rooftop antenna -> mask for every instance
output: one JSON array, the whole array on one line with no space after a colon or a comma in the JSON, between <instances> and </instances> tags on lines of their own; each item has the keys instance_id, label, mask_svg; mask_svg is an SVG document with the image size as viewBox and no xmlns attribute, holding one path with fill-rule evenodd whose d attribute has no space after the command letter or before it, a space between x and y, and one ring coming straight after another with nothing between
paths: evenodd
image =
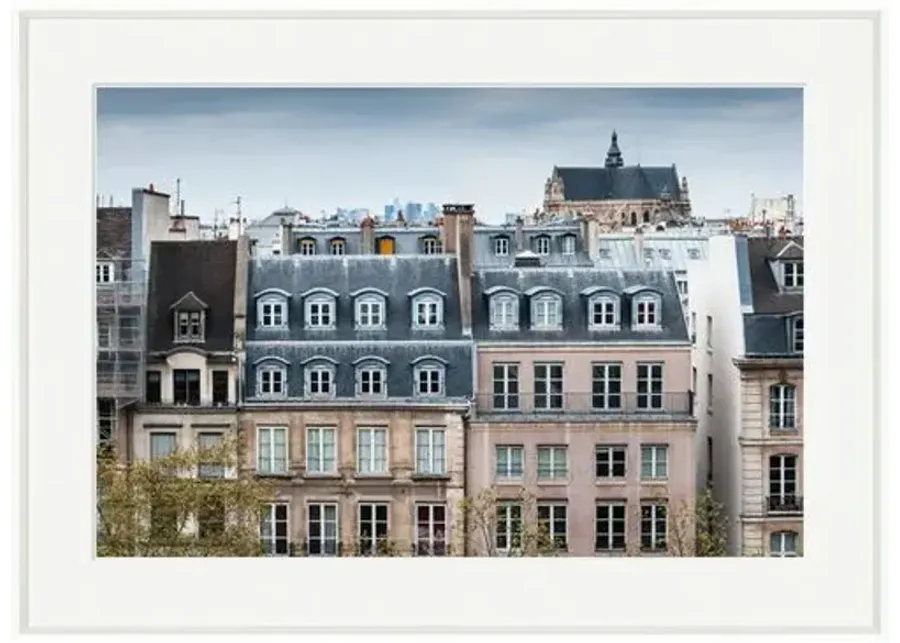
<instances>
[{"instance_id":1,"label":"rooftop antenna","mask_svg":"<svg viewBox=\"0 0 900 643\"><path fill-rule=\"evenodd\" d=\"M241 196L237 196L235 201L231 202L236 206L236 215L238 223L238 233L242 234L243 221L242 217L241 204Z\"/></svg>"},{"instance_id":2,"label":"rooftop antenna","mask_svg":"<svg viewBox=\"0 0 900 643\"><path fill-rule=\"evenodd\" d=\"M174 203L176 210L177 215L177 210L181 201L180 197L181 191L181 182L180 178L176 178L176 193Z\"/></svg>"}]
</instances>

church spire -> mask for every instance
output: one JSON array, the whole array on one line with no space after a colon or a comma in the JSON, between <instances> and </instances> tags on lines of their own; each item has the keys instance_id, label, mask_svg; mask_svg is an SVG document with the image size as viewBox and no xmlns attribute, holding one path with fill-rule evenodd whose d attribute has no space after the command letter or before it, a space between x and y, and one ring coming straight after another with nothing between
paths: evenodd
<instances>
[{"instance_id":1,"label":"church spire","mask_svg":"<svg viewBox=\"0 0 900 643\"><path fill-rule=\"evenodd\" d=\"M617 134L614 129L611 136L611 141L606 158L605 165L608 168L619 167L623 167L623 160L621 152L618 146L617 138Z\"/></svg>"}]
</instances>

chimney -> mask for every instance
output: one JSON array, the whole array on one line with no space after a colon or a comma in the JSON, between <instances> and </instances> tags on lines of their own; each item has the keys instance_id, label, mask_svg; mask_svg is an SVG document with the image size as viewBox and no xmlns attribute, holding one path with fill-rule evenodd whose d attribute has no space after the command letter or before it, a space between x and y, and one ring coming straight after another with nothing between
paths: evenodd
<instances>
[{"instance_id":1,"label":"chimney","mask_svg":"<svg viewBox=\"0 0 900 643\"><path fill-rule=\"evenodd\" d=\"M368 214L362 221L360 225L361 231L361 245L362 254L375 254L375 242L374 221Z\"/></svg>"},{"instance_id":2,"label":"chimney","mask_svg":"<svg viewBox=\"0 0 900 643\"><path fill-rule=\"evenodd\" d=\"M472 330L472 290L474 230L475 215L473 204L444 204L443 209L443 235L444 251L448 254L456 254L461 322L463 335L471 336Z\"/></svg>"},{"instance_id":3,"label":"chimney","mask_svg":"<svg viewBox=\"0 0 900 643\"><path fill-rule=\"evenodd\" d=\"M521 252L525 250L524 227L524 221L522 217L518 216L515 221L515 246L516 252Z\"/></svg>"},{"instance_id":4,"label":"chimney","mask_svg":"<svg viewBox=\"0 0 900 643\"><path fill-rule=\"evenodd\" d=\"M591 217L584 217L581 221L581 229L583 242L588 253L590 260L594 262L598 261L599 257L599 225L595 218Z\"/></svg>"},{"instance_id":5,"label":"chimney","mask_svg":"<svg viewBox=\"0 0 900 643\"><path fill-rule=\"evenodd\" d=\"M286 217L282 217L280 223L280 252L283 257L292 253L293 247L292 221Z\"/></svg>"},{"instance_id":6,"label":"chimney","mask_svg":"<svg viewBox=\"0 0 900 643\"><path fill-rule=\"evenodd\" d=\"M458 224L457 208L462 207L454 204L444 204L442 208L442 224L441 228L442 244L444 252L448 254L456 254L457 250L458 232L457 234Z\"/></svg>"},{"instance_id":7,"label":"chimney","mask_svg":"<svg viewBox=\"0 0 900 643\"><path fill-rule=\"evenodd\" d=\"M179 209L179 213L181 217L185 217L185 202L182 198L182 200L180 200Z\"/></svg>"},{"instance_id":8,"label":"chimney","mask_svg":"<svg viewBox=\"0 0 900 643\"><path fill-rule=\"evenodd\" d=\"M644 235L643 228L639 226L636 229L634 235L635 250L637 263L643 268L646 264L644 258Z\"/></svg>"}]
</instances>

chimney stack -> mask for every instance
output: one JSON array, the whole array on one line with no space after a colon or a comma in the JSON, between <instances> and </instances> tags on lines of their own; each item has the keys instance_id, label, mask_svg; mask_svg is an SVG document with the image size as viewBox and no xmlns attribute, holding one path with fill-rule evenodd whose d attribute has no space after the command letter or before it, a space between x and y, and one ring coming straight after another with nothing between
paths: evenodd
<instances>
[{"instance_id":1,"label":"chimney stack","mask_svg":"<svg viewBox=\"0 0 900 643\"><path fill-rule=\"evenodd\" d=\"M522 216L518 216L515 221L515 249L517 253L521 252L525 249L524 230L524 221Z\"/></svg>"},{"instance_id":2,"label":"chimney stack","mask_svg":"<svg viewBox=\"0 0 900 643\"><path fill-rule=\"evenodd\" d=\"M362 254L375 254L375 242L374 221L370 215L366 215L360 223L361 235Z\"/></svg>"},{"instance_id":3,"label":"chimney stack","mask_svg":"<svg viewBox=\"0 0 900 643\"><path fill-rule=\"evenodd\" d=\"M444 252L448 254L456 254L461 322L463 335L471 336L472 330L472 280L474 259L473 255L475 214L473 204L444 204L443 209L443 236Z\"/></svg>"},{"instance_id":4,"label":"chimney stack","mask_svg":"<svg viewBox=\"0 0 900 643\"><path fill-rule=\"evenodd\" d=\"M638 263L642 268L646 265L644 258L644 235L643 228L639 226L636 228L634 236L636 259Z\"/></svg>"},{"instance_id":5,"label":"chimney stack","mask_svg":"<svg viewBox=\"0 0 900 643\"><path fill-rule=\"evenodd\" d=\"M292 221L287 217L282 217L280 223L280 252L283 257L292 253L293 247Z\"/></svg>"}]
</instances>

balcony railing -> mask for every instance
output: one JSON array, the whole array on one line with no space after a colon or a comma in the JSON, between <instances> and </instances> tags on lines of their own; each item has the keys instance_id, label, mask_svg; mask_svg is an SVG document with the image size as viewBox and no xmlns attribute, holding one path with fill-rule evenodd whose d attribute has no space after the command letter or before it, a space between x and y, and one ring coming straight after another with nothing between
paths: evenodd
<instances>
[{"instance_id":1,"label":"balcony railing","mask_svg":"<svg viewBox=\"0 0 900 643\"><path fill-rule=\"evenodd\" d=\"M214 409L218 408L224 410L234 409L236 405L234 402L191 399L187 401L182 400L176 401L142 401L141 405L149 409L156 408L193 408Z\"/></svg>"},{"instance_id":2,"label":"balcony railing","mask_svg":"<svg viewBox=\"0 0 900 643\"><path fill-rule=\"evenodd\" d=\"M786 494L782 495L769 496L767 499L767 506L768 514L773 515L801 515L803 512L803 496L796 494Z\"/></svg>"},{"instance_id":3,"label":"balcony railing","mask_svg":"<svg viewBox=\"0 0 900 643\"><path fill-rule=\"evenodd\" d=\"M521 418L526 415L536 420L549 417L581 415L599 419L614 419L623 417L666 418L672 417L687 418L693 415L693 396L692 392L676 393L629 393L610 394L576 393L541 394L530 393L510 394L482 394L476 396L476 413L488 416L500 415Z\"/></svg>"}]
</instances>

